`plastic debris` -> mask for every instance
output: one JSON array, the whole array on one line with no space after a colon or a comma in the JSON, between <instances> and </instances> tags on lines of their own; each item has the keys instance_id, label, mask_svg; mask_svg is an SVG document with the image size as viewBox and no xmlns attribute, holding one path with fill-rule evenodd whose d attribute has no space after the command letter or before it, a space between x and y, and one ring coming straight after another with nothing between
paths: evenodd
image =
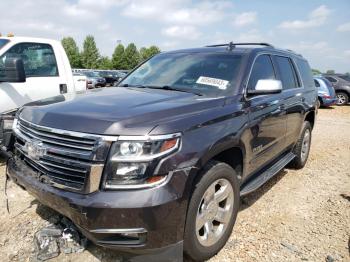
<instances>
[{"instance_id":1,"label":"plastic debris","mask_svg":"<svg viewBox=\"0 0 350 262\"><path fill-rule=\"evenodd\" d=\"M55 224L52 224L47 227L43 228L35 233L34 240L35 247L36 251L36 255L38 260L43 261L56 257L62 252L66 254L83 252L86 248L87 244L87 240L78 230L74 225L74 224L64 217Z\"/></svg>"}]
</instances>

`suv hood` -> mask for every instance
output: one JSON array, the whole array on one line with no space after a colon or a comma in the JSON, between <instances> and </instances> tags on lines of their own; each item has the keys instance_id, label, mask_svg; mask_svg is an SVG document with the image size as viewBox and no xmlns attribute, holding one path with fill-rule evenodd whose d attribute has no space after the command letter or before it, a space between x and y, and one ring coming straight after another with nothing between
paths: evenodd
<instances>
[{"instance_id":1,"label":"suv hood","mask_svg":"<svg viewBox=\"0 0 350 262\"><path fill-rule=\"evenodd\" d=\"M60 129L94 134L115 135L144 135L149 134L156 126L158 133L178 132L197 124L199 120L205 122L211 114L200 114L206 111L215 111L214 109L222 108L224 102L224 98L210 98L203 96L197 96L193 94L173 91L143 88L130 88L116 87L118 88L98 89L82 94L75 94L55 97L29 104L21 110L21 118L38 125ZM193 119L190 121L185 121L189 119Z\"/></svg>"}]
</instances>

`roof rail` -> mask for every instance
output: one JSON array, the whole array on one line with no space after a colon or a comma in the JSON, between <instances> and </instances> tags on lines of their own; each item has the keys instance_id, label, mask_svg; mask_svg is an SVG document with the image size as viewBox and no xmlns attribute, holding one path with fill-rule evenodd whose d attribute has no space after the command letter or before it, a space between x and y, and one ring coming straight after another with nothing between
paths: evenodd
<instances>
[{"instance_id":1,"label":"roof rail","mask_svg":"<svg viewBox=\"0 0 350 262\"><path fill-rule=\"evenodd\" d=\"M265 46L269 47L274 48L274 46L268 43L262 43L264 42L260 43L255 42L241 43L237 43L229 42L231 43L223 44L209 45L205 47L216 47L227 46L229 50L231 50L235 48L236 46L253 45L258 45Z\"/></svg>"}]
</instances>

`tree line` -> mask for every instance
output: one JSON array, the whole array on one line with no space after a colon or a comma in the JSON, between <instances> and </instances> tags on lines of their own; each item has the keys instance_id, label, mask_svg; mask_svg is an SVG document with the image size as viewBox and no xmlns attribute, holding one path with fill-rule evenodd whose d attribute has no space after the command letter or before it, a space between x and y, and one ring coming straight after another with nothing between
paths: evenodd
<instances>
[{"instance_id":1,"label":"tree line","mask_svg":"<svg viewBox=\"0 0 350 262\"><path fill-rule=\"evenodd\" d=\"M320 70L316 69L312 69L313 76L314 75L319 75L323 74ZM327 74L334 74L336 73L335 70L328 70L324 73ZM346 73L344 74L350 76L350 72L348 72Z\"/></svg>"},{"instance_id":2,"label":"tree line","mask_svg":"<svg viewBox=\"0 0 350 262\"><path fill-rule=\"evenodd\" d=\"M96 44L94 37L92 35L88 35L85 39L83 43L83 47L81 51L77 45L75 40L71 37L66 37L61 40L62 44L65 50L69 60L72 68L101 69L105 70L114 69L123 69L128 70L132 69L141 62L158 53L160 53L160 50L157 46L153 45L149 47L143 47L138 50L134 43L129 43L125 48L123 44L118 44L115 48L113 53L111 57L105 56L101 56Z\"/></svg>"}]
</instances>

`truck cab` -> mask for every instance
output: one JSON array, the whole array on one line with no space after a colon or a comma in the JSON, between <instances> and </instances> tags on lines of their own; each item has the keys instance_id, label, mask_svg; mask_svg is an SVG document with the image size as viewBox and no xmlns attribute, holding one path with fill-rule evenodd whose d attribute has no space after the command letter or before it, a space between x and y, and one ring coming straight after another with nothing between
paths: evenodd
<instances>
[{"instance_id":1,"label":"truck cab","mask_svg":"<svg viewBox=\"0 0 350 262\"><path fill-rule=\"evenodd\" d=\"M81 75L79 76L73 76L70 64L65 52L60 42L48 39L21 37L0 37L0 149L5 150L9 147L11 134L11 128L14 116L17 110L24 105L31 102L63 94L86 90L86 77Z\"/></svg>"}]
</instances>

